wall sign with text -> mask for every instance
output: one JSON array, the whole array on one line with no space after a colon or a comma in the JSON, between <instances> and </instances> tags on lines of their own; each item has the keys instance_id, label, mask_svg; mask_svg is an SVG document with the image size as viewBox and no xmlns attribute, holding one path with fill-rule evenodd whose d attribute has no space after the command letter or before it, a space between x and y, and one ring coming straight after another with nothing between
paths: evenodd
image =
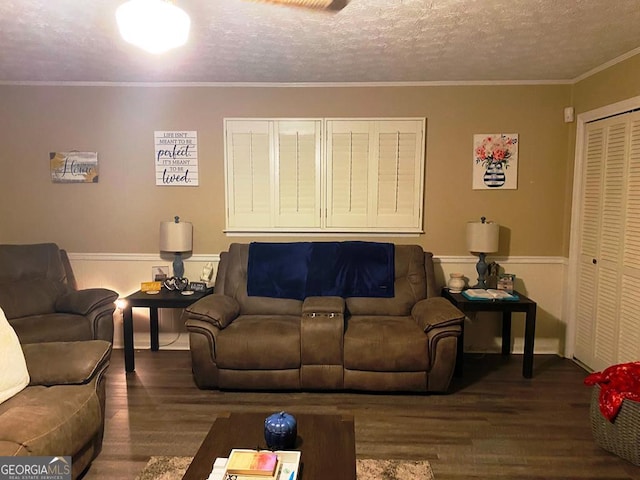
<instances>
[{"instance_id":1,"label":"wall sign with text","mask_svg":"<svg viewBox=\"0 0 640 480\"><path fill-rule=\"evenodd\" d=\"M197 131L154 131L156 186L198 186L198 164Z\"/></svg>"},{"instance_id":2,"label":"wall sign with text","mask_svg":"<svg viewBox=\"0 0 640 480\"><path fill-rule=\"evenodd\" d=\"M98 161L97 152L83 152L73 151L71 152L50 152L50 165L51 179L53 183L98 183Z\"/></svg>"}]
</instances>

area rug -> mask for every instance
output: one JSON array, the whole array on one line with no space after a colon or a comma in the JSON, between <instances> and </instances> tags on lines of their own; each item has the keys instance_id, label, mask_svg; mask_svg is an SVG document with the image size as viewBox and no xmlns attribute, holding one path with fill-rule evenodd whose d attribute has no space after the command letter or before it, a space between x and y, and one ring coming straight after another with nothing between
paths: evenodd
<instances>
[{"instance_id":1,"label":"area rug","mask_svg":"<svg viewBox=\"0 0 640 480\"><path fill-rule=\"evenodd\" d=\"M357 480L434 480L433 473L428 461L412 461L365 459L358 459L356 462ZM191 462L191 457L153 456L135 480L180 480Z\"/></svg>"}]
</instances>

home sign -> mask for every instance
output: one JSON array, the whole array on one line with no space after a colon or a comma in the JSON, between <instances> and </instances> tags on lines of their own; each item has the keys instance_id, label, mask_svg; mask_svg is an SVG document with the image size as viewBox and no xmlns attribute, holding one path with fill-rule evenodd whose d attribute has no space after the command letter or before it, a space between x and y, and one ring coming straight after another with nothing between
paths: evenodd
<instances>
[{"instance_id":1,"label":"home sign","mask_svg":"<svg viewBox=\"0 0 640 480\"><path fill-rule=\"evenodd\" d=\"M51 179L53 183L98 183L98 161L97 152L84 152L72 151L70 152L50 152L50 167Z\"/></svg>"}]
</instances>

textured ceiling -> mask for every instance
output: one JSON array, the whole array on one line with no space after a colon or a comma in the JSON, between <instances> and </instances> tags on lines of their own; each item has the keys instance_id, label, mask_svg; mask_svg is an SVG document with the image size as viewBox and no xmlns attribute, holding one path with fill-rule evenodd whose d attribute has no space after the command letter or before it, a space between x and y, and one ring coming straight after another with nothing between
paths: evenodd
<instances>
[{"instance_id":1,"label":"textured ceiling","mask_svg":"<svg viewBox=\"0 0 640 480\"><path fill-rule=\"evenodd\" d=\"M565 81L573 79L640 46L640 0L350 0L340 11L322 11L241 0L179 0L175 2L192 16L192 31L188 45L159 56L147 54L124 42L118 34L114 18L115 8L125 0L1 0L0 5L0 82L42 81L119 82L403 82L474 81Z\"/></svg>"}]
</instances>

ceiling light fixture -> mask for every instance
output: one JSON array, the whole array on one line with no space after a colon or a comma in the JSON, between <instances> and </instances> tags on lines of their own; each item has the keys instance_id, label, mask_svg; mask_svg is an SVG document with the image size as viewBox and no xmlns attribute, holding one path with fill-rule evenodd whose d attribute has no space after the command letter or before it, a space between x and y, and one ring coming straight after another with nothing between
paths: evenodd
<instances>
[{"instance_id":1,"label":"ceiling light fixture","mask_svg":"<svg viewBox=\"0 0 640 480\"><path fill-rule=\"evenodd\" d=\"M188 14L168 0L130 0L116 8L116 20L121 34L125 41L139 47L148 52L158 54L183 45L187 42L191 22Z\"/></svg>"}]
</instances>

